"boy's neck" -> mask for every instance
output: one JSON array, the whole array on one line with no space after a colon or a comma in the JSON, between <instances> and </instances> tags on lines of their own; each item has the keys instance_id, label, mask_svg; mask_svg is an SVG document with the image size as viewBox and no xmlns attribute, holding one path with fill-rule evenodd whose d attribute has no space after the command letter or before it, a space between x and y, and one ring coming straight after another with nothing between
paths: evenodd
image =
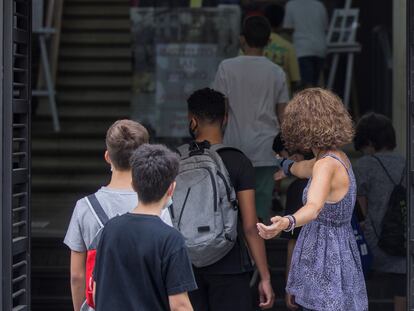
<instances>
[{"instance_id":1,"label":"boy's neck","mask_svg":"<svg viewBox=\"0 0 414 311\"><path fill-rule=\"evenodd\" d=\"M216 126L211 126L213 127L207 127L198 131L198 134L195 140L198 142L208 141L211 145L217 144L221 144L223 140L222 129Z\"/></svg>"},{"instance_id":2,"label":"boy's neck","mask_svg":"<svg viewBox=\"0 0 414 311\"><path fill-rule=\"evenodd\" d=\"M164 202L158 202L149 204L138 203L138 206L133 210L132 211L133 214L139 214L150 215L159 216L161 215L161 211L165 204L162 203Z\"/></svg>"},{"instance_id":3,"label":"boy's neck","mask_svg":"<svg viewBox=\"0 0 414 311\"><path fill-rule=\"evenodd\" d=\"M256 48L250 47L246 45L244 49L244 55L247 56L263 56L264 54L264 49L262 48Z\"/></svg>"},{"instance_id":4,"label":"boy's neck","mask_svg":"<svg viewBox=\"0 0 414 311\"><path fill-rule=\"evenodd\" d=\"M115 169L113 169L110 182L107 186L109 188L114 189L118 189L129 190L133 191L132 184L132 179L131 170L124 171L120 171Z\"/></svg>"}]
</instances>

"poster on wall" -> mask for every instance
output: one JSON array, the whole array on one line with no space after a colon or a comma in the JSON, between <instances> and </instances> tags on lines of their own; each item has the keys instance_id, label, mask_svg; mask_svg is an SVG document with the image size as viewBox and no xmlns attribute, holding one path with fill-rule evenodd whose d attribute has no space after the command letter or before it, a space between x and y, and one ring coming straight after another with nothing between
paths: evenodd
<instances>
[{"instance_id":1,"label":"poster on wall","mask_svg":"<svg viewBox=\"0 0 414 311\"><path fill-rule=\"evenodd\" d=\"M186 100L191 93L199 88L208 87L214 78L219 62L223 59L237 55L239 48L238 44L240 21L240 10L238 6L227 6L200 8L185 8L139 7L131 8L131 12L133 43L133 78L132 117L152 129L157 137L172 137L179 138L188 136L187 105Z\"/></svg>"},{"instance_id":2,"label":"poster on wall","mask_svg":"<svg viewBox=\"0 0 414 311\"><path fill-rule=\"evenodd\" d=\"M159 115L158 135L163 136L180 137L185 136L188 132L187 107L184 100L189 97L194 90L208 86L214 78L215 70L219 60L217 54L217 45L211 44L180 44L172 43L170 44L157 44L156 49L156 79L155 102Z\"/></svg>"}]
</instances>

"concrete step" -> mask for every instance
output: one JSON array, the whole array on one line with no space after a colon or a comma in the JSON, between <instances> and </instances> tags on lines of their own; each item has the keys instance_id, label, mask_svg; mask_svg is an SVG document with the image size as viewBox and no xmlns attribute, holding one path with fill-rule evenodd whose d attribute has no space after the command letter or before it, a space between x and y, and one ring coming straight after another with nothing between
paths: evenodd
<instances>
[{"instance_id":1,"label":"concrete step","mask_svg":"<svg viewBox=\"0 0 414 311\"><path fill-rule=\"evenodd\" d=\"M63 18L65 20L69 18L87 19L94 18L120 19L119 18L129 19L129 6L119 1L119 5L114 5L103 3L100 5L84 5L80 2L78 3L70 3L64 7Z\"/></svg>"},{"instance_id":2,"label":"concrete step","mask_svg":"<svg viewBox=\"0 0 414 311\"><path fill-rule=\"evenodd\" d=\"M61 43L66 46L71 44L80 45L106 45L123 46L127 46L131 44L131 34L127 32L117 33L119 32L110 33L112 32L91 32L73 33L71 32L67 33L63 32L61 36Z\"/></svg>"},{"instance_id":3,"label":"concrete step","mask_svg":"<svg viewBox=\"0 0 414 311\"><path fill-rule=\"evenodd\" d=\"M74 121L78 120L80 121L84 119L93 120L109 119L113 120L118 119L130 118L130 106L119 106L103 105L99 107L93 106L80 106L75 109L72 107L65 106L59 107L59 116L60 120L70 120ZM36 116L41 116L46 118L46 119L50 120L51 116L49 109L39 109Z\"/></svg>"},{"instance_id":4,"label":"concrete step","mask_svg":"<svg viewBox=\"0 0 414 311\"><path fill-rule=\"evenodd\" d=\"M70 5L87 5L89 6L94 5L98 5L98 6L103 4L106 5L116 5L121 6L121 5L125 6L129 6L129 1L123 0L65 0L65 4Z\"/></svg>"},{"instance_id":5,"label":"concrete step","mask_svg":"<svg viewBox=\"0 0 414 311\"><path fill-rule=\"evenodd\" d=\"M72 174L63 174L58 176L58 177L54 174L34 175L32 178L32 187L33 191L39 191L44 192L46 191L50 193L66 191L69 189L72 191L85 191L89 192L92 189L96 189L100 187L100 185L107 184L109 180L108 174L85 174L76 173Z\"/></svg>"},{"instance_id":6,"label":"concrete step","mask_svg":"<svg viewBox=\"0 0 414 311\"><path fill-rule=\"evenodd\" d=\"M68 140L77 140L81 142L89 140L104 140L107 130L116 120L121 119L121 117L115 117L111 118L105 117L99 117L95 118L86 116L79 118L75 117L71 118L61 118L60 122L61 128L61 132L57 133L53 132L53 129L50 116L42 116L42 122L35 122L32 127L32 134L34 138L33 149L39 139L53 141L53 144L46 146L51 147L56 144L59 146L63 146Z\"/></svg>"},{"instance_id":7,"label":"concrete step","mask_svg":"<svg viewBox=\"0 0 414 311\"><path fill-rule=\"evenodd\" d=\"M131 102L132 92L120 91L107 91L109 92L99 91L80 90L78 91L57 93L57 100L60 105L89 105L98 104L103 105L122 106L129 105Z\"/></svg>"},{"instance_id":8,"label":"concrete step","mask_svg":"<svg viewBox=\"0 0 414 311\"><path fill-rule=\"evenodd\" d=\"M70 74L81 74L85 73L89 75L103 74L114 75L121 75L132 76L132 67L131 62L125 61L110 62L104 61L62 61L59 66L58 72L63 75Z\"/></svg>"},{"instance_id":9,"label":"concrete step","mask_svg":"<svg viewBox=\"0 0 414 311\"><path fill-rule=\"evenodd\" d=\"M54 140L52 134L46 135L42 138L37 137L32 140L32 147L33 161L37 157L64 156L68 156L68 155L81 157L86 155L92 157L97 157L102 156L106 148L104 140L106 131L101 134L101 139L94 138L87 138L80 135L72 138L68 137L60 138L57 134ZM61 178L58 175L57 178Z\"/></svg>"},{"instance_id":10,"label":"concrete step","mask_svg":"<svg viewBox=\"0 0 414 311\"><path fill-rule=\"evenodd\" d=\"M105 161L102 154L101 158L95 156L81 157L76 158L72 157L39 157L32 160L32 173L41 175L44 174L53 174L59 175L67 173L71 173L75 172L85 174L89 173L98 174L102 174L110 172L110 166Z\"/></svg>"},{"instance_id":11,"label":"concrete step","mask_svg":"<svg viewBox=\"0 0 414 311\"><path fill-rule=\"evenodd\" d=\"M130 47L109 46L107 47L62 47L60 51L60 59L63 60L81 59L86 60L99 60L103 59L109 62L117 60L131 61L131 51Z\"/></svg>"},{"instance_id":12,"label":"concrete step","mask_svg":"<svg viewBox=\"0 0 414 311\"><path fill-rule=\"evenodd\" d=\"M54 213L57 211L61 211L64 209L69 209L68 214L71 214L75 205L78 200L82 198L89 193L84 190L78 192L67 189L66 191L58 192L52 196L47 192L37 191L33 193L32 198L32 208L37 211L35 215L36 219L41 219L40 215L50 213L48 214ZM94 193L97 189L97 188L93 190ZM69 222L70 218L65 221Z\"/></svg>"},{"instance_id":13,"label":"concrete step","mask_svg":"<svg viewBox=\"0 0 414 311\"><path fill-rule=\"evenodd\" d=\"M65 75L58 78L57 82L58 88L61 93L63 89L98 89L102 88L106 91L108 88L115 89L124 89L131 90L132 86L132 76L117 76L101 75L75 76L71 76Z\"/></svg>"},{"instance_id":14,"label":"concrete step","mask_svg":"<svg viewBox=\"0 0 414 311\"><path fill-rule=\"evenodd\" d=\"M82 19L78 20L70 19L63 20L62 27L62 32L67 33L80 31L84 32L85 31L89 32L91 31L100 32L104 31L113 33L114 32L118 32L123 31L121 32L129 33L131 29L131 23L128 19L122 18L124 19L111 19L107 20L97 19Z\"/></svg>"}]
</instances>

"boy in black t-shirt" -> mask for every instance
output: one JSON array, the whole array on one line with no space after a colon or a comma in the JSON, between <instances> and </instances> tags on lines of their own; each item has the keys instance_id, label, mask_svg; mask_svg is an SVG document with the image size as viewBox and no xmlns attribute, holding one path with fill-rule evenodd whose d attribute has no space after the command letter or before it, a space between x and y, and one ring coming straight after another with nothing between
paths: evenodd
<instances>
[{"instance_id":1,"label":"boy in black t-shirt","mask_svg":"<svg viewBox=\"0 0 414 311\"><path fill-rule=\"evenodd\" d=\"M190 298L195 311L219 311L223 310L230 311L252 311L252 297L249 285L252 268L248 250L253 257L261 279L259 284L260 308L269 309L274 303L274 295L270 280L270 275L267 265L266 253L263 241L258 234L256 226L257 220L255 205L255 172L251 162L243 153L236 150L225 149L218 152L226 167L237 196L239 207L239 231L238 238L232 250L225 256L217 262L209 266L201 268L193 267L199 289L190 293ZM223 94L208 88L199 90L192 94L188 100L189 124L189 130L191 135L200 148L208 148L211 144L222 144L223 132L226 121L226 100Z\"/></svg>"},{"instance_id":2,"label":"boy in black t-shirt","mask_svg":"<svg viewBox=\"0 0 414 311\"><path fill-rule=\"evenodd\" d=\"M173 194L179 166L179 160L177 155L163 146L145 144L138 148L131 158L133 188L138 193L139 201L138 205L132 212L111 219L104 228L98 248L94 275L96 292L95 298L97 311L112 311L116 310L141 311L165 311L169 310L192 311L192 307L186 292L197 289L183 237L178 231L162 222L159 217L162 209L167 203Z\"/></svg>"}]
</instances>

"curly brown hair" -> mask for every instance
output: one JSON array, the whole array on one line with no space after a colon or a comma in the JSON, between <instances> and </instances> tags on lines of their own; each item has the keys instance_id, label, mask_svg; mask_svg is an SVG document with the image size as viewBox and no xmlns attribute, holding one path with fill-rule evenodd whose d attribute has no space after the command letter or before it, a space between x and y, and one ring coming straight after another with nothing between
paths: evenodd
<instances>
[{"instance_id":1,"label":"curly brown hair","mask_svg":"<svg viewBox=\"0 0 414 311\"><path fill-rule=\"evenodd\" d=\"M319 88L308 88L296 94L286 108L282 125L282 135L288 150L312 150L312 148L320 150L328 150L338 148L352 142L354 131L353 123L350 115L339 97L330 91Z\"/></svg>"}]
</instances>

